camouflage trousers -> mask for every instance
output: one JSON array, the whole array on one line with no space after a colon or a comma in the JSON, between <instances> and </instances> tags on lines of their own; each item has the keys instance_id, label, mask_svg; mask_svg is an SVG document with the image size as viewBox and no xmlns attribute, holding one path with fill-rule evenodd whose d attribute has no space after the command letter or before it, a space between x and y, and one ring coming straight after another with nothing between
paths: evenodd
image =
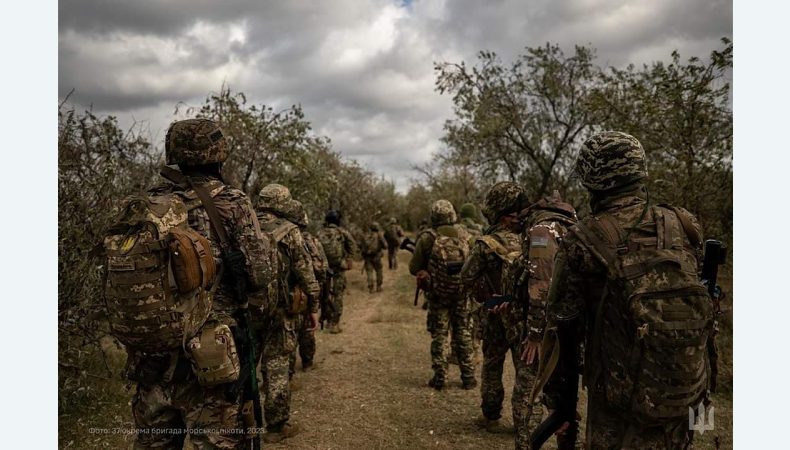
<instances>
[{"instance_id":1,"label":"camouflage trousers","mask_svg":"<svg viewBox=\"0 0 790 450\"><path fill-rule=\"evenodd\" d=\"M427 317L427 331L431 334L432 340L430 350L433 370L437 378L445 380L448 368L447 340L451 333L453 351L457 357L462 380L469 381L475 378L475 370L472 358L473 354L472 341L468 326L469 314L469 304L463 299L442 299L430 298Z\"/></svg>"},{"instance_id":2,"label":"camouflage trousers","mask_svg":"<svg viewBox=\"0 0 790 450\"><path fill-rule=\"evenodd\" d=\"M305 316L299 316L294 319L294 325L296 332L296 341L298 350L298 354L301 360L303 367L312 363L315 355L316 349L315 330L309 331L306 329ZM292 377L295 372L295 368L297 356L297 350L291 353L290 358L289 375Z\"/></svg>"},{"instance_id":3,"label":"camouflage trousers","mask_svg":"<svg viewBox=\"0 0 790 450\"><path fill-rule=\"evenodd\" d=\"M276 428L288 422L290 415L290 407L291 395L289 382L290 378L290 363L291 355L296 349L296 341L295 318L287 316L283 310L279 309L275 315L267 320L258 335L262 395L264 399L263 406L265 420L268 428Z\"/></svg>"},{"instance_id":4,"label":"camouflage trousers","mask_svg":"<svg viewBox=\"0 0 790 450\"><path fill-rule=\"evenodd\" d=\"M331 289L332 303L334 307L334 312L327 313L327 319L330 325L330 326L339 324L343 311L343 299L346 286L346 278L345 271L338 269L334 269L334 275L332 275Z\"/></svg>"},{"instance_id":5,"label":"camouflage trousers","mask_svg":"<svg viewBox=\"0 0 790 450\"><path fill-rule=\"evenodd\" d=\"M398 250L398 246L397 245L393 245L393 246L388 247L388 259L389 269L393 270L397 269L398 265L397 254Z\"/></svg>"},{"instance_id":6,"label":"camouflage trousers","mask_svg":"<svg viewBox=\"0 0 790 450\"><path fill-rule=\"evenodd\" d=\"M694 435L689 430L688 418L686 417L671 423L652 427L628 423L623 419L623 414L610 409L607 405L603 392L593 392L589 392L586 432L586 449L628 449L651 450L677 450L689 448Z\"/></svg>"},{"instance_id":7,"label":"camouflage trousers","mask_svg":"<svg viewBox=\"0 0 790 450\"><path fill-rule=\"evenodd\" d=\"M188 430L190 430L190 440L194 449L236 449L245 448L246 443L241 422L239 401L229 401L225 385L207 388L200 386L195 378L190 376L187 380L179 382L146 384L138 383L135 395L132 400L132 411L136 428L149 431L137 433L133 449L179 449L183 447ZM205 433L194 433L198 429L205 430Z\"/></svg>"},{"instance_id":8,"label":"camouflage trousers","mask_svg":"<svg viewBox=\"0 0 790 450\"><path fill-rule=\"evenodd\" d=\"M377 289L381 288L383 281L383 266L380 252L378 256L364 258L364 269L366 273L368 289L372 291L374 287Z\"/></svg>"},{"instance_id":9,"label":"camouflage trousers","mask_svg":"<svg viewBox=\"0 0 790 450\"><path fill-rule=\"evenodd\" d=\"M536 380L537 374L537 364L527 366L520 358L521 349L520 340L520 332L516 329L508 329L499 315L485 312L483 327L483 364L481 378L481 408L484 416L492 420L500 418L504 396L504 388L502 380L504 365L508 351L510 352L516 375L511 399L516 449L528 449L531 433L542 421L543 411L541 405L532 405L529 401L529 395Z\"/></svg>"}]
</instances>

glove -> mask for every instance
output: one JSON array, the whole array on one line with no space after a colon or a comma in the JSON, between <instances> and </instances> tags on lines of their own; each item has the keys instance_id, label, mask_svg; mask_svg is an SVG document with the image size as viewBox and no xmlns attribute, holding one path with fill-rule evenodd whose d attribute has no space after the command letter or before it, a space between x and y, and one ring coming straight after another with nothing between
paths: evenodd
<instances>
[{"instance_id":1,"label":"glove","mask_svg":"<svg viewBox=\"0 0 790 450\"><path fill-rule=\"evenodd\" d=\"M419 270L416 275L416 282L418 287L422 290L426 292L430 290L431 286L431 277L428 271L424 270Z\"/></svg>"}]
</instances>

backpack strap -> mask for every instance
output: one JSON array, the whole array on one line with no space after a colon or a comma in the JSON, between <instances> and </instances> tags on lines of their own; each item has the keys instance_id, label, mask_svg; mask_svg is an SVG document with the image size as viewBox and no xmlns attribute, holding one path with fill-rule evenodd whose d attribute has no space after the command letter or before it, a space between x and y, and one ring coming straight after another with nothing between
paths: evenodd
<instances>
[{"instance_id":1,"label":"backpack strap","mask_svg":"<svg viewBox=\"0 0 790 450\"><path fill-rule=\"evenodd\" d=\"M613 217L607 214L603 214L584 222L578 222L575 226L576 235L588 250L607 267L610 272L616 270L614 263L617 258L618 249L623 245L622 241L624 233L623 229Z\"/></svg>"},{"instance_id":2,"label":"backpack strap","mask_svg":"<svg viewBox=\"0 0 790 450\"><path fill-rule=\"evenodd\" d=\"M278 220L262 223L261 226L267 233L271 234L274 240L279 244L292 230L297 228L297 226L289 221L280 219L276 219Z\"/></svg>"},{"instance_id":3,"label":"backpack strap","mask_svg":"<svg viewBox=\"0 0 790 450\"><path fill-rule=\"evenodd\" d=\"M658 205L671 210L675 213L690 242L694 248L700 248L702 244L702 237L699 232L692 224L688 217L678 208L674 206L666 205Z\"/></svg>"}]
</instances>

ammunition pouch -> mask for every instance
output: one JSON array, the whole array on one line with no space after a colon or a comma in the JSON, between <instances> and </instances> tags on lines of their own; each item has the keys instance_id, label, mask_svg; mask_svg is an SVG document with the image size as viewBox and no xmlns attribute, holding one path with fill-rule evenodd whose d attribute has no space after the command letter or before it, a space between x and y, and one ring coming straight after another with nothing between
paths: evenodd
<instances>
[{"instance_id":1,"label":"ammunition pouch","mask_svg":"<svg viewBox=\"0 0 790 450\"><path fill-rule=\"evenodd\" d=\"M186 350L192 364L192 368L201 386L212 386L238 381L240 373L240 362L236 345L232 332L227 325L217 322L209 322L201 328L199 332L186 343Z\"/></svg>"},{"instance_id":2,"label":"ammunition pouch","mask_svg":"<svg viewBox=\"0 0 790 450\"><path fill-rule=\"evenodd\" d=\"M299 286L295 286L289 293L289 304L287 310L288 315L293 316L301 315L307 312L308 308L308 296Z\"/></svg>"}]
</instances>

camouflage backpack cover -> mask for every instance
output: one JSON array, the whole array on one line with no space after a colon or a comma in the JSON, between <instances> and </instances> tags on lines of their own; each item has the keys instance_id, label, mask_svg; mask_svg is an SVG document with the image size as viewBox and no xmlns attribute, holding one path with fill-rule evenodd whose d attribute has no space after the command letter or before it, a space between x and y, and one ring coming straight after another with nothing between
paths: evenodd
<instances>
[{"instance_id":1,"label":"camouflage backpack cover","mask_svg":"<svg viewBox=\"0 0 790 450\"><path fill-rule=\"evenodd\" d=\"M363 235L363 237L360 243L360 249L364 257L365 256L374 256L379 253L383 250L382 246L379 232L375 231L369 231Z\"/></svg>"},{"instance_id":2,"label":"camouflage backpack cover","mask_svg":"<svg viewBox=\"0 0 790 450\"><path fill-rule=\"evenodd\" d=\"M465 261L469 254L469 237L461 227L446 225L435 229L429 229L423 232L431 235L434 240L428 262L428 271L431 276L431 288L432 298L440 299L457 297L462 291L462 285L460 273Z\"/></svg>"},{"instance_id":3,"label":"camouflage backpack cover","mask_svg":"<svg viewBox=\"0 0 790 450\"><path fill-rule=\"evenodd\" d=\"M521 239L519 235L511 232L500 231L495 233L481 236L476 239L476 242L481 242L484 246L488 254L493 255L500 260L500 272L493 279L491 273L487 272L484 277L484 284L479 287L484 291L476 297L478 301L482 303L493 295L498 294L503 295L512 294L512 281L515 280L518 272L517 262L522 253Z\"/></svg>"},{"instance_id":4,"label":"camouflage backpack cover","mask_svg":"<svg viewBox=\"0 0 790 450\"><path fill-rule=\"evenodd\" d=\"M123 202L119 215L104 237L103 246L106 257L103 292L112 335L128 347L147 353L167 352L179 347L205 323L212 308L213 290L218 283L214 258L209 241L188 225L188 211L200 205L200 201L186 204L181 192L165 194L131 196ZM216 195L221 189L211 192Z\"/></svg>"},{"instance_id":5,"label":"camouflage backpack cover","mask_svg":"<svg viewBox=\"0 0 790 450\"><path fill-rule=\"evenodd\" d=\"M607 282L595 318L591 350L599 369L592 373L591 386L601 380L609 404L625 413L631 419L648 425L686 417L690 407L696 407L706 394L710 369L706 351L713 325L713 311L711 299L698 278L695 249L701 238L684 215L671 207L659 205L649 209L654 220L642 222L642 226L655 225L654 237L633 237L622 228L614 217L604 214L577 224L576 233L582 243L607 269Z\"/></svg>"},{"instance_id":6,"label":"camouflage backpack cover","mask_svg":"<svg viewBox=\"0 0 790 450\"><path fill-rule=\"evenodd\" d=\"M288 298L290 292L287 280L289 268L288 263L282 254L283 240L293 230L299 227L286 219L266 220L259 215L259 222L262 235L269 240L271 253L268 257L273 276L267 288L250 296L250 304L265 314L273 313L279 305L280 298Z\"/></svg>"},{"instance_id":7,"label":"camouflage backpack cover","mask_svg":"<svg viewBox=\"0 0 790 450\"><path fill-rule=\"evenodd\" d=\"M333 226L325 227L318 233L318 238L322 245L330 267L333 269L340 269L344 267L346 257L342 233L339 228Z\"/></svg>"},{"instance_id":8,"label":"camouflage backpack cover","mask_svg":"<svg viewBox=\"0 0 790 450\"><path fill-rule=\"evenodd\" d=\"M329 267L326 267L326 260L323 258L324 254L322 245L316 237L307 232L303 232L304 241L311 259L314 271L316 274L328 272Z\"/></svg>"}]
</instances>

